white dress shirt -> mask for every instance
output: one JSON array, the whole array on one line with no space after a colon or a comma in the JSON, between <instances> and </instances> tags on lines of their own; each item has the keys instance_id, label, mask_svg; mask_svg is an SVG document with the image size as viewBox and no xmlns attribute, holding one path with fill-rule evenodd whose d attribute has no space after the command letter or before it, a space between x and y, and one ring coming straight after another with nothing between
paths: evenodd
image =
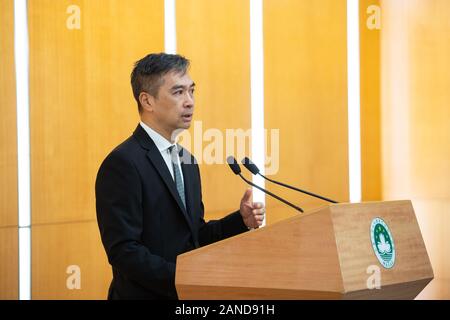
<instances>
[{"instance_id":1,"label":"white dress shirt","mask_svg":"<svg viewBox=\"0 0 450 320\"><path fill-rule=\"evenodd\" d=\"M141 126L147 133L154 142L166 164L174 180L174 175L172 163L171 156L169 149L171 146L175 146L177 157L177 165L179 169L181 177L182 182L184 185L184 179L182 171L178 154L179 151L176 143L172 143L165 138L154 130L141 121L140 124Z\"/></svg>"}]
</instances>

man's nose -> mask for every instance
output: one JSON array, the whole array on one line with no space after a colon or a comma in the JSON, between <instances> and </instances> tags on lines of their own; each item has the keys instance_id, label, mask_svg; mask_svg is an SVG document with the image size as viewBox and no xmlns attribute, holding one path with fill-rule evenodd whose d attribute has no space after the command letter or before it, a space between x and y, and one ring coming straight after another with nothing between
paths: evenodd
<instances>
[{"instance_id":1,"label":"man's nose","mask_svg":"<svg viewBox=\"0 0 450 320\"><path fill-rule=\"evenodd\" d=\"M194 98L192 94L188 92L186 96L185 105L185 107L193 107L194 105Z\"/></svg>"}]
</instances>

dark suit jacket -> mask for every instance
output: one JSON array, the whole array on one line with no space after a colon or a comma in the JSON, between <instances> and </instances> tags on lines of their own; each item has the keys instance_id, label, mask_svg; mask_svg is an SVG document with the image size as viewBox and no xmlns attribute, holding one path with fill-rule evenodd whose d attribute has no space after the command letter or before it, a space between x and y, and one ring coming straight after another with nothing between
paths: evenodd
<instances>
[{"instance_id":1,"label":"dark suit jacket","mask_svg":"<svg viewBox=\"0 0 450 320\"><path fill-rule=\"evenodd\" d=\"M178 299L174 283L176 256L182 253L230 237L248 230L243 221L239 211L231 214L220 220L205 223L199 169L193 156L186 149L181 149L182 169L184 181L187 211L184 207L168 168L154 142L139 124L132 136L117 147L106 157L99 170L96 182L96 200L97 218L103 244L113 271L113 278L108 295L108 299Z\"/></svg>"}]
</instances>

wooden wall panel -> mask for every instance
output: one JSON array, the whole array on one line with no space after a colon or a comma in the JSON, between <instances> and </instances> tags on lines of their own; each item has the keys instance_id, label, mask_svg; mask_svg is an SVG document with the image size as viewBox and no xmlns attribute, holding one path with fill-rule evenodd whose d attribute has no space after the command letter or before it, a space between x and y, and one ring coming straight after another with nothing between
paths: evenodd
<instances>
[{"instance_id":1,"label":"wooden wall panel","mask_svg":"<svg viewBox=\"0 0 450 320\"><path fill-rule=\"evenodd\" d=\"M94 182L99 165L109 151L120 142L131 134L139 120L129 81L133 63L148 53L163 50L163 0L145 1L136 0L124 2L119 0L103 1L65 1L37 0L29 2L30 48L31 158L33 223L41 223L85 220L94 218ZM81 28L72 30L66 27L67 19L72 15L66 13L68 5L77 4L81 14Z\"/></svg>"},{"instance_id":2,"label":"wooden wall panel","mask_svg":"<svg viewBox=\"0 0 450 320\"><path fill-rule=\"evenodd\" d=\"M18 299L18 291L19 285L18 281L19 277L18 272L18 229L16 225L12 227L0 227L0 300L4 300L9 299L14 300Z\"/></svg>"},{"instance_id":3,"label":"wooden wall panel","mask_svg":"<svg viewBox=\"0 0 450 320\"><path fill-rule=\"evenodd\" d=\"M332 198L338 201L348 201L348 161L347 80L346 1L340 0L300 1L294 0L264 0L265 125L266 129L280 129L279 153L279 172L271 177ZM267 187L306 209L321 206L324 202L266 184ZM287 215L288 210L276 210L283 205L268 197L267 202L267 223L272 223L297 213L293 210Z\"/></svg>"},{"instance_id":4,"label":"wooden wall panel","mask_svg":"<svg viewBox=\"0 0 450 320\"><path fill-rule=\"evenodd\" d=\"M14 56L14 4L12 0L5 0L0 2L0 110L1 114L0 121L0 231L0 299L18 299L18 230L17 175L16 102Z\"/></svg>"},{"instance_id":5,"label":"wooden wall panel","mask_svg":"<svg viewBox=\"0 0 450 320\"><path fill-rule=\"evenodd\" d=\"M203 161L203 151L207 152L207 147L214 141L201 141L202 137L199 128L203 127L203 133L210 129L219 129L225 142L225 129L239 129L247 130L251 128L250 107L250 49L249 1L233 0L212 1L208 0L177 0L177 51L191 60L191 76L196 83L196 103L194 121L202 121L197 123L197 131L194 122L190 130L192 144L183 144L194 153L199 161L202 178L203 197L207 219L218 218L225 214L239 209L240 200L245 191L246 187L231 171L225 161L226 155L224 142L222 151L221 164L209 164ZM195 148L193 142L196 131L204 148Z\"/></svg>"},{"instance_id":6,"label":"wooden wall panel","mask_svg":"<svg viewBox=\"0 0 450 320\"><path fill-rule=\"evenodd\" d=\"M381 43L382 79L382 167L383 195L384 199L411 199L413 203L433 267L435 275L432 285L426 288L419 298L450 298L450 222L449 218L450 214L450 97L449 93L450 77L450 2L443 0L401 0L397 1L382 1L383 14Z\"/></svg>"},{"instance_id":7,"label":"wooden wall panel","mask_svg":"<svg viewBox=\"0 0 450 320\"><path fill-rule=\"evenodd\" d=\"M101 1L67 1L38 0L29 2L30 56L30 101L32 200L32 299L86 298L105 299L107 292L107 285L111 278L111 271L102 247L96 222L94 183L100 163L113 148L132 133L139 120L137 108L130 85L130 75L134 62L149 53L164 51L163 0L144 1L134 0L124 2L119 0ZM79 264L84 275L82 290L68 291L65 287L65 268L70 264ZM67 29L67 20L72 21L74 11L66 13L70 5L76 5L80 15L80 29Z\"/></svg>"},{"instance_id":8,"label":"wooden wall panel","mask_svg":"<svg viewBox=\"0 0 450 320\"><path fill-rule=\"evenodd\" d=\"M106 299L109 286L112 277L112 273L104 250L101 241L96 221L92 222L42 225L33 227L32 253L33 257L32 268L32 299ZM70 268L68 272L68 266L78 266L80 273L80 289L73 288L75 272ZM69 279L69 286L66 284Z\"/></svg>"},{"instance_id":9,"label":"wooden wall panel","mask_svg":"<svg viewBox=\"0 0 450 320\"><path fill-rule=\"evenodd\" d=\"M2 115L0 118L0 174L1 178L0 183L0 226L10 226L17 225L18 221L17 208L17 144L16 113L16 96L14 54L14 6L12 0L8 0L0 2L0 102L0 110Z\"/></svg>"},{"instance_id":10,"label":"wooden wall panel","mask_svg":"<svg viewBox=\"0 0 450 320\"><path fill-rule=\"evenodd\" d=\"M360 0L360 14L361 78L361 157L362 201L377 201L381 200L381 132L380 79L380 30L376 26L378 22L381 27L381 9L379 0Z\"/></svg>"}]
</instances>

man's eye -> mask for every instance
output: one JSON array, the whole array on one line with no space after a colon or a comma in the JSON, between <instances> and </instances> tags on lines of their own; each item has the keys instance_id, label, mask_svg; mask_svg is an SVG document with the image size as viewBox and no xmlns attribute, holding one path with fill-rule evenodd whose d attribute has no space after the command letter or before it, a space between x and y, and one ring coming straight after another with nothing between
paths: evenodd
<instances>
[{"instance_id":1,"label":"man's eye","mask_svg":"<svg viewBox=\"0 0 450 320\"><path fill-rule=\"evenodd\" d=\"M190 90L191 94L194 94L195 90L193 89Z\"/></svg>"},{"instance_id":2,"label":"man's eye","mask_svg":"<svg viewBox=\"0 0 450 320\"><path fill-rule=\"evenodd\" d=\"M176 95L178 95L182 94L182 91L180 90L178 90L173 93Z\"/></svg>"}]
</instances>

